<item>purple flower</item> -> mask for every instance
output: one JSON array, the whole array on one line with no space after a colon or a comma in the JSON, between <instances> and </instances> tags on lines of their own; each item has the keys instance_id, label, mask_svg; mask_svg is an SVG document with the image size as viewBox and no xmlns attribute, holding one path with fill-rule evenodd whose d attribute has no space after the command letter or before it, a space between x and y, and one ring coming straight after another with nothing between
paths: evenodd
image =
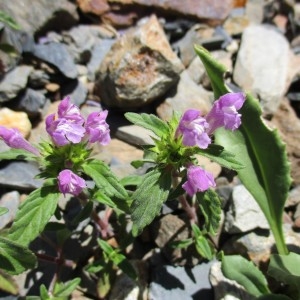
<instances>
[{"instance_id":1,"label":"purple flower","mask_svg":"<svg viewBox=\"0 0 300 300\"><path fill-rule=\"evenodd\" d=\"M216 186L213 175L200 167L192 165L192 166L188 167L187 172L187 181L182 185L183 189L187 192L188 195L192 196L198 192L203 192L210 188L210 187L214 187Z\"/></svg>"},{"instance_id":2,"label":"purple flower","mask_svg":"<svg viewBox=\"0 0 300 300\"><path fill-rule=\"evenodd\" d=\"M98 142L102 145L107 145L110 141L111 140L110 135L110 131L109 126L106 122L106 119L108 112L106 109L105 111L99 112L92 112L87 118L86 124L85 125L86 131L89 136L89 142L91 143Z\"/></svg>"},{"instance_id":3,"label":"purple flower","mask_svg":"<svg viewBox=\"0 0 300 300\"><path fill-rule=\"evenodd\" d=\"M38 156L39 155L39 151L28 142L17 129L11 128L11 129L1 126L0 127L0 136L3 140L9 147L19 149L23 149L32 153Z\"/></svg>"},{"instance_id":4,"label":"purple flower","mask_svg":"<svg viewBox=\"0 0 300 300\"><path fill-rule=\"evenodd\" d=\"M207 115L206 119L209 125L208 131L207 131L209 135L213 133L216 129L223 126L227 129L232 130L236 130L241 124L241 115L237 112L243 105L245 101L245 95L242 93L229 93L222 96L216 101L215 101L211 110Z\"/></svg>"},{"instance_id":5,"label":"purple flower","mask_svg":"<svg viewBox=\"0 0 300 300\"><path fill-rule=\"evenodd\" d=\"M80 111L78 107L74 104L70 103L70 97L68 96L69 97L65 97L60 103L58 107L58 117L66 119L82 125L84 123L84 119L80 113Z\"/></svg>"},{"instance_id":6,"label":"purple flower","mask_svg":"<svg viewBox=\"0 0 300 300\"><path fill-rule=\"evenodd\" d=\"M177 138L181 133L183 136L183 144L186 146L196 146L203 149L207 148L211 141L206 131L209 126L205 118L201 117L200 111L191 109L185 112L180 121L176 133Z\"/></svg>"},{"instance_id":7,"label":"purple flower","mask_svg":"<svg viewBox=\"0 0 300 300\"><path fill-rule=\"evenodd\" d=\"M64 194L68 193L73 195L76 196L81 193L82 189L86 187L86 183L84 179L75 174L71 171L67 169L60 172L57 178L58 180L58 185L60 192Z\"/></svg>"},{"instance_id":8,"label":"purple flower","mask_svg":"<svg viewBox=\"0 0 300 300\"><path fill-rule=\"evenodd\" d=\"M61 146L71 143L75 143L75 144L80 142L85 133L85 129L82 125L82 124L74 122L68 119L62 118L55 120L55 114L50 114L46 119L46 130L53 140L56 145Z\"/></svg>"}]
</instances>

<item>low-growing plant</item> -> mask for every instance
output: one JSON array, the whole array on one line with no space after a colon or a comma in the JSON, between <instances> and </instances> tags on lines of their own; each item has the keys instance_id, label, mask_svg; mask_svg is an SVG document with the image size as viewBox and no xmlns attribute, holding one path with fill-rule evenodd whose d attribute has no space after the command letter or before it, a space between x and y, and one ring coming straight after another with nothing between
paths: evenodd
<instances>
[{"instance_id":1,"label":"low-growing plant","mask_svg":"<svg viewBox=\"0 0 300 300\"><path fill-rule=\"evenodd\" d=\"M76 262L65 259L63 251L64 245L76 230L76 226L85 220L91 220L96 241L84 269L92 275L97 274L98 297L105 298L119 269L135 280L138 275L126 256L125 249L159 215L164 202L176 199L189 218L192 231L192 238L173 243L173 247L186 247L193 245L203 259L221 258L224 275L238 282L251 294L262 299L299 299L299 287L298 254L288 252L282 229L282 217L284 205L290 185L289 167L284 145L276 132L267 128L261 118L261 112L258 101L249 94L235 93L229 90L224 81L225 68L212 58L204 48L195 45L195 50L202 61L210 78L216 101L207 115L202 115L200 111L190 108L181 115L175 112L170 121L166 122L151 114L126 113L125 117L131 122L150 131L153 144L143 146L144 156L142 160L132 162L133 167L146 167L145 175L133 175L119 179L104 162L93 157L92 146L96 142L104 146L110 142L110 130L106 120L108 111L94 112L84 119L78 107L71 103L71 99L67 97L60 102L57 113L46 117L46 128L49 138L38 145L30 145L16 129L0 127L0 138L13 149L0 153L1 160L16 159L38 161L41 171L38 177L44 179L43 186L33 191L20 206L12 226L0 235L0 275L5 283L0 288L12 293L17 291L8 277L35 268L38 258L57 264L57 269L49 286L42 285L40 289L40 299L51 299L70 296L74 289L81 288L79 276L66 283L61 282L60 271L63 266L75 269ZM272 254L268 274L291 286L285 295L276 294L271 291L262 272L250 262L240 256L227 256L215 249L211 239L220 226L221 201L214 189L216 185L212 174L200 166L197 159L198 155L206 157L226 168L236 171L240 179L258 203L270 224L279 254ZM53 244L45 235L49 230L56 233L56 244L52 245L56 252L55 258L31 249L31 244L38 236ZM71 195L80 201L81 209L69 223L59 221L66 218L64 210L58 206L59 198ZM0 208L1 215L7 213L6 208Z\"/></svg>"}]
</instances>

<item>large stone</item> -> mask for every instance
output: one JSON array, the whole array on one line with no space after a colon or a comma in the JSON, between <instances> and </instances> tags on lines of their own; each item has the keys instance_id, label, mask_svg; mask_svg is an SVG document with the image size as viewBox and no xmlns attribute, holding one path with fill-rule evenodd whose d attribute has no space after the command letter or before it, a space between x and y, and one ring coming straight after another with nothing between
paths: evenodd
<instances>
[{"instance_id":1,"label":"large stone","mask_svg":"<svg viewBox=\"0 0 300 300\"><path fill-rule=\"evenodd\" d=\"M243 89L251 92L261 100L261 104L265 113L269 113L273 114L277 109L284 94L285 94L289 77L289 62L291 54L289 47L289 43L283 35L277 31L274 27L265 25L252 25L245 29L234 69L234 81Z\"/></svg>"},{"instance_id":2,"label":"large stone","mask_svg":"<svg viewBox=\"0 0 300 300\"><path fill-rule=\"evenodd\" d=\"M200 20L207 20L213 22L219 22L225 19L229 14L234 5L234 1L230 0L225 0L221 1L217 0L203 0L193 1L171 0L109 0L110 3L133 4L137 4L148 7L154 7L159 10L164 12L166 14L178 15L192 18Z\"/></svg>"},{"instance_id":3,"label":"large stone","mask_svg":"<svg viewBox=\"0 0 300 300\"><path fill-rule=\"evenodd\" d=\"M257 203L253 197L243 185L239 185L234 187L232 195L232 201L226 214L225 221L225 231L229 233L235 233L246 232L254 229L258 227L265 229L269 229L268 223L265 217Z\"/></svg>"},{"instance_id":4,"label":"large stone","mask_svg":"<svg viewBox=\"0 0 300 300\"><path fill-rule=\"evenodd\" d=\"M170 96L163 102L158 106L157 111L157 115L164 120L170 120L172 116L174 111L182 113L186 110L191 108L200 110L204 116L210 110L211 106L212 97L211 93L205 90L201 85L197 85L191 78L186 70L180 74L180 80L176 88L176 92L174 96Z\"/></svg>"},{"instance_id":5,"label":"large stone","mask_svg":"<svg viewBox=\"0 0 300 300\"><path fill-rule=\"evenodd\" d=\"M46 30L47 29L60 30L64 28L67 29L74 25L79 18L76 10L76 6L69 1L65 0L58 1L38 0L22 0L21 2L17 0L12 0L8 1L0 1L0 10L4 11L14 19L20 26L22 30L33 33L42 29Z\"/></svg>"},{"instance_id":6,"label":"large stone","mask_svg":"<svg viewBox=\"0 0 300 300\"><path fill-rule=\"evenodd\" d=\"M143 106L159 98L174 85L178 82L180 72L183 70L183 65L172 50L164 33L156 17L152 16L145 24L123 35L112 47L104 59L97 74L96 91L99 95L101 99L107 106L123 108L134 108Z\"/></svg>"},{"instance_id":7,"label":"large stone","mask_svg":"<svg viewBox=\"0 0 300 300\"><path fill-rule=\"evenodd\" d=\"M107 2L107 0L77 0L77 3L80 9L85 13L90 13L101 16L104 13L110 10L108 9L110 8Z\"/></svg>"},{"instance_id":8,"label":"large stone","mask_svg":"<svg viewBox=\"0 0 300 300\"><path fill-rule=\"evenodd\" d=\"M23 90L24 90L27 84L28 78L33 69L33 67L24 65L20 65L15 68L9 72L5 74L4 78L1 80L0 85L0 103L9 101L10 100L14 98Z\"/></svg>"}]
</instances>

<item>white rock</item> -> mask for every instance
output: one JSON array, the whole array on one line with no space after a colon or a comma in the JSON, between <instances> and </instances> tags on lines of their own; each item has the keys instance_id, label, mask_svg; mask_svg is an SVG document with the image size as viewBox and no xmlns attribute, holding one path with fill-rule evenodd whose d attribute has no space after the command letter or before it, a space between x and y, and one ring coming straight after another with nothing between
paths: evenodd
<instances>
[{"instance_id":1,"label":"white rock","mask_svg":"<svg viewBox=\"0 0 300 300\"><path fill-rule=\"evenodd\" d=\"M243 89L252 93L260 98L263 109L266 113L274 113L277 109L283 96L286 91L289 74L289 67L290 51L289 44L285 37L272 26L264 25L252 25L245 29L242 40L234 70L234 81Z\"/></svg>"},{"instance_id":2,"label":"white rock","mask_svg":"<svg viewBox=\"0 0 300 300\"><path fill-rule=\"evenodd\" d=\"M232 195L232 201L230 205L229 209L226 214L225 219L224 228L226 232L231 233L235 233L246 232L252 230L256 228L269 229L269 225L262 211L253 197L243 185L239 185L234 187Z\"/></svg>"}]
</instances>

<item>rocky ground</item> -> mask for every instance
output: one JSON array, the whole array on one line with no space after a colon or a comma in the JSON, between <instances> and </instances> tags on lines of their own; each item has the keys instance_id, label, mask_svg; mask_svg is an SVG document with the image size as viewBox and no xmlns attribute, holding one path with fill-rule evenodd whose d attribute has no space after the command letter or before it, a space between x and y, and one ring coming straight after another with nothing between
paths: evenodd
<instances>
[{"instance_id":1,"label":"rocky ground","mask_svg":"<svg viewBox=\"0 0 300 300\"><path fill-rule=\"evenodd\" d=\"M269 126L276 128L287 145L287 150L291 165L292 184L284 218L284 229L288 245L295 250L300 249L300 116L300 2L295 0L201 0L197 1L119 0L82 0L72 1L22 0L0 1L0 9L14 18L22 29L18 31L0 23L0 43L12 44L16 50L13 56L0 51L0 125L19 128L26 138L35 143L45 138L44 117L55 110L60 99L69 94L85 115L99 107L110 110L108 122L111 126L113 139L109 146L96 149L98 157L110 164L113 170L120 178L137 171L130 165L131 161L142 157L140 146L149 142L148 132L128 123L123 116L124 112L129 111L154 113L164 120L169 120L173 110L181 112L188 108L200 109L204 114L208 111L213 100L210 83L200 60L194 53L193 44L200 44L207 48L213 56L228 68L227 83L234 91L243 90L252 92L260 101L264 117ZM140 273L140 280L136 284L124 275L118 276L108 299L222 299L228 291L238 299L252 299L249 295L222 276L218 262L201 262L195 254L168 247L168 243L176 231L182 230L177 239L187 238L190 234L184 219L176 207L165 206L161 215L143 235L137 239L130 256ZM227 253L238 253L250 258L259 265L264 265L274 247L274 240L264 217L253 198L236 178L213 163L205 160L201 163L214 174L217 184L216 189L223 200L223 216L219 234L215 239L216 245ZM13 220L18 206L30 191L41 185L41 181L33 178L39 172L36 165L23 162L1 163L0 176L1 193L0 206L9 207L9 213L0 217L0 229L7 227ZM41 282L47 283L46 265L41 265L33 276L30 272L15 277L21 295L36 293ZM80 299L98 298L91 287L88 296L78 295ZM67 203L60 204L72 213L72 207ZM81 230L88 234L89 225ZM3 151L6 147L2 142L0 146Z\"/></svg>"}]
</instances>

